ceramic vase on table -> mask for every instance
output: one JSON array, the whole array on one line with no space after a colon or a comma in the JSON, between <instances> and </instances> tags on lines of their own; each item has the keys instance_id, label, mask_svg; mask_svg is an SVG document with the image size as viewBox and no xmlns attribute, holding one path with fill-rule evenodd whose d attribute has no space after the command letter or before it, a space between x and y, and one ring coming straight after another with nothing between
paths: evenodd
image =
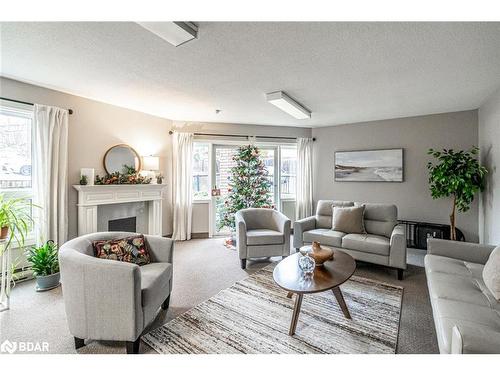
<instances>
[{"instance_id":1,"label":"ceramic vase on table","mask_svg":"<svg viewBox=\"0 0 500 375\"><path fill-rule=\"evenodd\" d=\"M309 254L315 261L316 262L316 266L322 266L324 262L333 259L333 251L331 248L327 247L321 247L320 243L316 241L312 242L311 251Z\"/></svg>"}]
</instances>

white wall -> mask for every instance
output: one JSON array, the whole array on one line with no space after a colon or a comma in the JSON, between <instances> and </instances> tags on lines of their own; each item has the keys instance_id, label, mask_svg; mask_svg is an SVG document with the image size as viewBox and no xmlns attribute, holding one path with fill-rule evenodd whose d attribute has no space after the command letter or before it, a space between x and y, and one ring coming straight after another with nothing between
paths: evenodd
<instances>
[{"instance_id":1,"label":"white wall","mask_svg":"<svg viewBox=\"0 0 500 375\"><path fill-rule=\"evenodd\" d=\"M429 193L427 163L430 159L426 153L429 148L443 148L466 149L478 144L478 127L477 111L468 111L352 124L313 129L312 135L316 138L313 150L314 187L313 198L315 202L320 199L333 199L397 204L399 218L448 224L452 200L446 199L433 200ZM404 148L404 183L364 182L334 182L334 151L346 150L383 149L381 148ZM478 197L473 203L469 213L458 214L457 225L464 233L468 241L478 241Z\"/></svg>"},{"instance_id":2,"label":"white wall","mask_svg":"<svg viewBox=\"0 0 500 375\"><path fill-rule=\"evenodd\" d=\"M119 143L126 143L134 148L142 155L160 155L160 168L165 176L168 185L166 197L164 202L163 227L163 234L172 234L172 223L170 191L171 139L168 133L172 125L172 121L142 113L29 84L0 77L0 96L12 99L73 109L74 113L69 118L69 139L68 143L69 155L68 180L69 185L78 184L80 168L84 167L95 168L97 173L102 175L104 171L102 160L104 154L108 148ZM77 236L77 193L70 185L69 192L69 238Z\"/></svg>"},{"instance_id":3,"label":"white wall","mask_svg":"<svg viewBox=\"0 0 500 375\"><path fill-rule=\"evenodd\" d=\"M500 165L500 89L494 94L479 108L479 142L481 161L488 171L486 188L481 197L479 220L479 231L481 243L500 244L500 175L497 169Z\"/></svg>"},{"instance_id":4,"label":"white wall","mask_svg":"<svg viewBox=\"0 0 500 375\"><path fill-rule=\"evenodd\" d=\"M191 232L196 234L200 234L207 235L210 233L210 218L209 218L211 202L209 201L193 201L192 220L192 228Z\"/></svg>"}]
</instances>

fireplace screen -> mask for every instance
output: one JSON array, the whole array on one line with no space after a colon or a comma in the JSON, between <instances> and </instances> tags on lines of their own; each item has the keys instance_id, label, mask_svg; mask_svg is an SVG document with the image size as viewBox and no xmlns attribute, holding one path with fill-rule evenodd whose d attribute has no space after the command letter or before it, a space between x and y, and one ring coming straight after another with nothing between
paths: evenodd
<instances>
[{"instance_id":1,"label":"fireplace screen","mask_svg":"<svg viewBox=\"0 0 500 375\"><path fill-rule=\"evenodd\" d=\"M136 222L136 217L126 217L128 218L123 218L119 219L111 220L108 221L108 231L118 231L131 232L135 232L137 231Z\"/></svg>"}]
</instances>

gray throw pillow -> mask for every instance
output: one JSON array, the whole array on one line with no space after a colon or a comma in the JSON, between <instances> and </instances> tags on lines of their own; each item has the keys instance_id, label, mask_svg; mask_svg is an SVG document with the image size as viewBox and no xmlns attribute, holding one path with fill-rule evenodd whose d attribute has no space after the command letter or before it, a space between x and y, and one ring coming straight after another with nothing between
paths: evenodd
<instances>
[{"instance_id":1,"label":"gray throw pillow","mask_svg":"<svg viewBox=\"0 0 500 375\"><path fill-rule=\"evenodd\" d=\"M332 224L332 230L347 233L366 233L364 226L364 215L365 205L355 207L333 207Z\"/></svg>"},{"instance_id":2,"label":"gray throw pillow","mask_svg":"<svg viewBox=\"0 0 500 375\"><path fill-rule=\"evenodd\" d=\"M483 272L483 280L486 286L497 300L500 301L500 246L498 246L491 253L489 258L484 267Z\"/></svg>"}]
</instances>

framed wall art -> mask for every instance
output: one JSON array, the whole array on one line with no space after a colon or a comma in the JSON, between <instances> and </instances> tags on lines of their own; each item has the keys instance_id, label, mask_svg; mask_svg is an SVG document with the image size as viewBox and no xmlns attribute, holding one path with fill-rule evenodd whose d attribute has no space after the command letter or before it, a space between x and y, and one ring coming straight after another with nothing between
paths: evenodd
<instances>
[{"instance_id":1,"label":"framed wall art","mask_svg":"<svg viewBox=\"0 0 500 375\"><path fill-rule=\"evenodd\" d=\"M334 177L335 181L364 182L403 182L404 172L403 148L398 149L363 150L349 151L339 151L335 152L334 166Z\"/></svg>"}]
</instances>

